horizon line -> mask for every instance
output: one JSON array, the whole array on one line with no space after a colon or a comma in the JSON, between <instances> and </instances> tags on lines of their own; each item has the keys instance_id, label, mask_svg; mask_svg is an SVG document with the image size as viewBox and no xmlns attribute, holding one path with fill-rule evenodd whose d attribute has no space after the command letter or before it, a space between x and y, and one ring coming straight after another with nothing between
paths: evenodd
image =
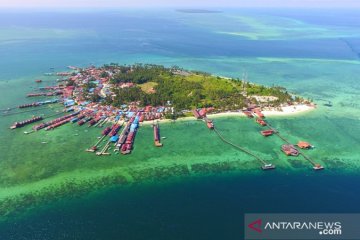
<instances>
[{"instance_id":1,"label":"horizon line","mask_svg":"<svg viewBox=\"0 0 360 240\"><path fill-rule=\"evenodd\" d=\"M118 6L114 7L110 6L88 7L76 6L61 6L56 7L52 6L51 7L43 6L35 6L37 7L29 6L24 6L20 7L16 6L0 6L0 10L52 10L56 11L63 10L111 10L134 9L139 9L143 10L145 9L154 10L159 9L159 10L163 9L182 10L218 10L241 9L305 9L309 10L313 9L320 10L318 9L330 10L330 9L334 10L338 9L349 10L356 10L360 9L360 6L351 7L345 6L217 6L205 7L197 6L199 7L181 6L143 6L145 7L139 6Z\"/></svg>"}]
</instances>

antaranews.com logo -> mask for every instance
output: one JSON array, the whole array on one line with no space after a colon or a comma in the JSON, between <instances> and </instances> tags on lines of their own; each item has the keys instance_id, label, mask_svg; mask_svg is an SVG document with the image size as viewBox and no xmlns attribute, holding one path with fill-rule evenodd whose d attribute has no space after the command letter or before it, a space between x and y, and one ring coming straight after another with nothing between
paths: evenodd
<instances>
[{"instance_id":1,"label":"antaranews.com logo","mask_svg":"<svg viewBox=\"0 0 360 240\"><path fill-rule=\"evenodd\" d=\"M245 239L325 239L360 239L360 214L245 214Z\"/></svg>"},{"instance_id":2,"label":"antaranews.com logo","mask_svg":"<svg viewBox=\"0 0 360 240\"><path fill-rule=\"evenodd\" d=\"M342 233L341 226L341 222L266 222L264 225L264 230L275 230L273 231L280 230L318 230L320 235L341 235ZM262 219L259 219L249 224L248 227L253 230L260 233L262 232Z\"/></svg>"}]
</instances>

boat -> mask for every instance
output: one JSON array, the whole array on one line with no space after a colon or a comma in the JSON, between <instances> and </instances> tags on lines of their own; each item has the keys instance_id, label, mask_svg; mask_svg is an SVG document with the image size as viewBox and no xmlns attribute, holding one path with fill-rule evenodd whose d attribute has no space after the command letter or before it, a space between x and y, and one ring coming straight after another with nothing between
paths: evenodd
<instances>
[{"instance_id":1,"label":"boat","mask_svg":"<svg viewBox=\"0 0 360 240\"><path fill-rule=\"evenodd\" d=\"M36 83L41 83L43 81L40 79L35 80Z\"/></svg>"},{"instance_id":2,"label":"boat","mask_svg":"<svg viewBox=\"0 0 360 240\"><path fill-rule=\"evenodd\" d=\"M315 164L313 168L313 169L317 171L320 170L324 170L324 167L323 166L319 164Z\"/></svg>"},{"instance_id":3,"label":"boat","mask_svg":"<svg viewBox=\"0 0 360 240\"><path fill-rule=\"evenodd\" d=\"M333 106L331 102L332 101L328 101L328 103L322 104L327 107L332 107Z\"/></svg>"},{"instance_id":4,"label":"boat","mask_svg":"<svg viewBox=\"0 0 360 240\"><path fill-rule=\"evenodd\" d=\"M261 167L263 171L264 170L271 170L276 168L275 165L271 164L265 164Z\"/></svg>"},{"instance_id":5,"label":"boat","mask_svg":"<svg viewBox=\"0 0 360 240\"><path fill-rule=\"evenodd\" d=\"M299 151L296 149L294 145L288 144L283 145L281 146L281 150L288 156L297 156L299 155Z\"/></svg>"},{"instance_id":6,"label":"boat","mask_svg":"<svg viewBox=\"0 0 360 240\"><path fill-rule=\"evenodd\" d=\"M258 123L262 126L266 126L267 125L265 121L259 118L257 118L256 121Z\"/></svg>"},{"instance_id":7,"label":"boat","mask_svg":"<svg viewBox=\"0 0 360 240\"><path fill-rule=\"evenodd\" d=\"M266 130L259 132L265 137L270 136L274 134L275 132L275 131L271 129L270 130Z\"/></svg>"}]
</instances>

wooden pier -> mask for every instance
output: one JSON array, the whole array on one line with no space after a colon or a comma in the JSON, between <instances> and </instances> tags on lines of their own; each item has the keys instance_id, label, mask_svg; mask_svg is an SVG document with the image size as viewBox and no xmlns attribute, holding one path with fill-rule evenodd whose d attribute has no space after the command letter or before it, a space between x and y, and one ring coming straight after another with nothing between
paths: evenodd
<instances>
[{"instance_id":1,"label":"wooden pier","mask_svg":"<svg viewBox=\"0 0 360 240\"><path fill-rule=\"evenodd\" d=\"M324 168L323 166L315 162L309 157L302 152L300 151L302 150L298 149L299 155L300 155L312 165L314 170L323 170ZM275 136L276 135L286 143L290 145L294 145L284 137L275 129L274 129L268 121L266 121L268 128L274 131Z\"/></svg>"},{"instance_id":2,"label":"wooden pier","mask_svg":"<svg viewBox=\"0 0 360 240\"><path fill-rule=\"evenodd\" d=\"M97 147L103 140L107 135L103 135L95 144L96 145L94 145L90 148L85 150L85 151L90 152L95 152L97 149Z\"/></svg>"},{"instance_id":3,"label":"wooden pier","mask_svg":"<svg viewBox=\"0 0 360 240\"><path fill-rule=\"evenodd\" d=\"M157 124L153 124L154 140L154 145L157 147L162 147L163 145L160 141L160 132L159 123L155 123Z\"/></svg>"},{"instance_id":4,"label":"wooden pier","mask_svg":"<svg viewBox=\"0 0 360 240\"><path fill-rule=\"evenodd\" d=\"M110 146L111 142L110 140L109 140L101 151L97 152L96 151L96 155L100 156L103 155L110 155L110 153L106 152Z\"/></svg>"},{"instance_id":5,"label":"wooden pier","mask_svg":"<svg viewBox=\"0 0 360 240\"><path fill-rule=\"evenodd\" d=\"M231 142L223 137L223 135L214 127L213 129L217 135L218 135L221 140L227 144L228 144L242 151L258 160L261 164L261 168L264 170L268 170L275 169L275 165L272 164L267 162L256 155L248 150Z\"/></svg>"}]
</instances>

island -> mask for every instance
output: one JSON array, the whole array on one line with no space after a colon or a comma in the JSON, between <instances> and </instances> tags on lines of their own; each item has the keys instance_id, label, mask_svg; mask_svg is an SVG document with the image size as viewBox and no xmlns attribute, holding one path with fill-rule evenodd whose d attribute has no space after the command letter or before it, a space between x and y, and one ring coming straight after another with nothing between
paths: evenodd
<instances>
[{"instance_id":1,"label":"island","mask_svg":"<svg viewBox=\"0 0 360 240\"><path fill-rule=\"evenodd\" d=\"M114 153L130 154L134 147L135 137L140 124L144 122L152 122L154 133L154 144L158 147L162 147L159 126L159 122L168 119L173 120L193 116L197 119L203 119L208 128L215 131L223 141L254 157L260 161L263 169L274 169L274 166L261 159L250 152L226 140L215 127L213 121L208 117L216 114L225 115L242 113L250 118L255 117L258 124L270 128L260 132L264 137L279 133L264 120L264 112L269 113L289 112L288 108L299 109L295 112L307 110L314 107L310 101L298 96L290 94L285 88L278 86L267 87L249 82L245 80L215 76L205 72L185 70L177 66L165 67L160 65L148 64L121 65L113 63L98 67L92 66L85 68L70 66L71 71L55 73L63 78L57 80L58 85L39 88L41 92L29 93L26 97L53 96L61 96L61 99L56 99L22 105L18 108L23 108L41 106L45 104L62 103L65 107L63 111L69 114L32 126L32 132L24 132L27 134L44 129L48 131L53 130L69 122L76 123L81 126L87 123L89 127L103 127L107 125L102 131L98 141L85 151L93 152L97 155L110 155L111 143L115 146ZM14 129L43 120L43 116L34 116L33 118L14 123L10 128ZM299 155L296 149L289 141L283 140L288 144L282 146L282 150L288 155ZM100 144L106 137L110 137L107 143L103 148L99 149ZM313 163L315 169L323 168L320 165ZM305 144L307 148L312 145L301 141L301 146ZM36 79L35 83L41 83L43 80Z\"/></svg>"},{"instance_id":2,"label":"island","mask_svg":"<svg viewBox=\"0 0 360 240\"><path fill-rule=\"evenodd\" d=\"M114 184L121 184L177 176L185 176L195 173L244 169L250 170L257 166L264 170L276 169L274 162L284 168L290 165L272 157L273 148L264 154L253 146L238 142L232 133L224 127L227 121L236 122L239 116L256 138L278 137L285 144L277 146L283 157L298 157L305 161L290 162L304 168L310 163L313 170L325 169L318 162L310 158L305 152L314 146L300 138L298 142L288 138L273 127L272 121L277 120L266 117L273 115L287 116L311 110L316 108L312 101L291 93L281 86L268 86L252 83L245 79L226 78L199 71L188 70L175 66L171 67L149 64L120 65L113 63L101 66L77 67L69 66L67 71L46 73L46 79L36 79L32 84L36 86L27 96L28 102L6 110L2 115L22 116L32 114L32 117L14 122L10 127L18 146L29 147L37 143L41 145L34 156L26 153L24 159L34 159L27 163L5 166L11 168L15 174L3 177L5 183L11 186L0 191L0 212L5 216L17 209L56 199L60 196L76 195ZM224 154L225 158L220 158L218 154ZM38 113L39 109L48 113ZM20 157L14 153L14 157Z\"/></svg>"},{"instance_id":3,"label":"island","mask_svg":"<svg viewBox=\"0 0 360 240\"><path fill-rule=\"evenodd\" d=\"M221 77L198 71L187 71L178 67L167 68L163 66L147 64L139 64L128 66L123 66L116 64L109 64L98 68L92 67L82 69L73 67L74 71L57 73L62 76L68 76L58 87L62 89L63 97L65 104L70 102L80 106L84 106L93 110L94 104L111 107L115 111L127 112L129 108L140 112L151 107L156 109L159 114L155 118L175 118L188 116L192 109L208 108L214 113L246 110L258 108L268 111L283 111L289 107L305 110L303 106L313 107L310 101L295 95L288 93L284 87L276 86L268 87L251 83L245 80Z\"/></svg>"}]
</instances>

